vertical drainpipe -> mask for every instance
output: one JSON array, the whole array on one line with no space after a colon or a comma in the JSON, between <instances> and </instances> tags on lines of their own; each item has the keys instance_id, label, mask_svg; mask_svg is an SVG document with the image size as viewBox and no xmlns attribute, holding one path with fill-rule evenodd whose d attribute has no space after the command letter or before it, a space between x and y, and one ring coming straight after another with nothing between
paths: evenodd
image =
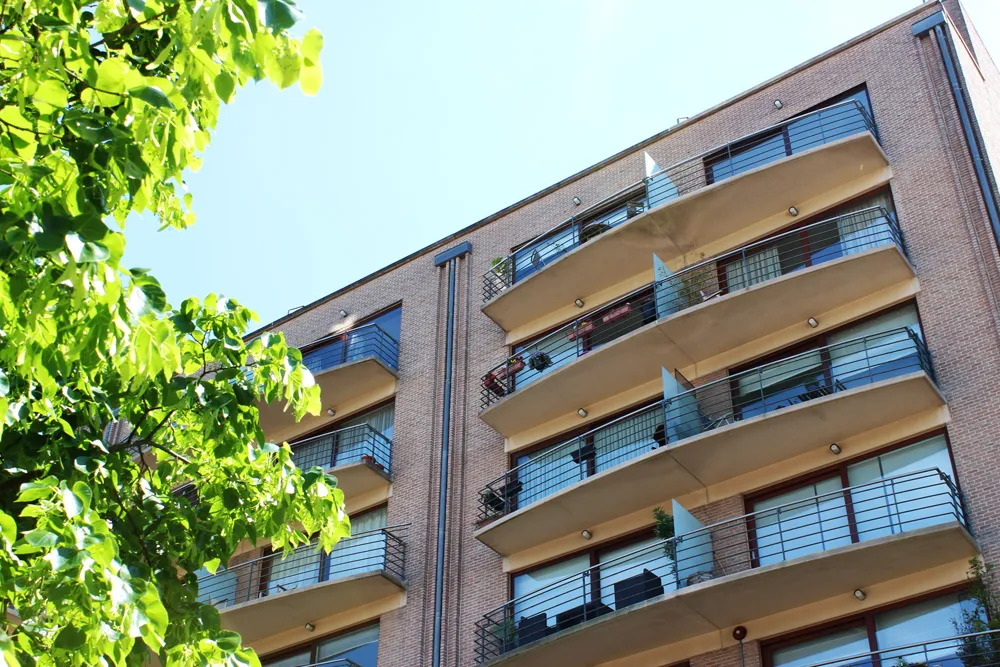
<instances>
[{"instance_id":1,"label":"vertical drainpipe","mask_svg":"<svg viewBox=\"0 0 1000 667\"><path fill-rule=\"evenodd\" d=\"M448 266L447 318L446 328L442 415L442 434L440 458L439 496L434 597L433 648L432 667L440 667L441 661L445 542L449 456L450 444L454 341L456 265L459 258L471 252L471 243L465 242L435 256L434 261L436 267Z\"/></svg>"},{"instance_id":2,"label":"vertical drainpipe","mask_svg":"<svg viewBox=\"0 0 1000 667\"><path fill-rule=\"evenodd\" d=\"M947 29L948 25L944 10L937 12L918 22L912 26L912 33L916 38L934 32L964 136L966 145L970 155L977 181L997 245L1000 246L1000 214L991 184L986 172L986 163L983 149L973 127L971 106L961 86L952 54L952 43Z\"/></svg>"}]
</instances>

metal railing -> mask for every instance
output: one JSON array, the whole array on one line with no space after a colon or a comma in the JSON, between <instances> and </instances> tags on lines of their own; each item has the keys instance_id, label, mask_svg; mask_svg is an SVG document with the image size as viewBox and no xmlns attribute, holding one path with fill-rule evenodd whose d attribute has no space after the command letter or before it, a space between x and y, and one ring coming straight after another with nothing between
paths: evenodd
<instances>
[{"instance_id":1,"label":"metal railing","mask_svg":"<svg viewBox=\"0 0 1000 667\"><path fill-rule=\"evenodd\" d=\"M304 667L361 667L358 663L346 658L333 658L335 659L326 660L301 666Z\"/></svg>"},{"instance_id":2,"label":"metal railing","mask_svg":"<svg viewBox=\"0 0 1000 667\"><path fill-rule=\"evenodd\" d=\"M755 416L768 414L784 408L920 370L934 378L930 356L924 343L912 330L903 327L817 348L713 381L648 406L595 428L566 442L542 451L490 483L480 493L479 524L490 521L541 500L574 483L613 468L663 446Z\"/></svg>"},{"instance_id":3,"label":"metal railing","mask_svg":"<svg viewBox=\"0 0 1000 667\"><path fill-rule=\"evenodd\" d=\"M482 377L480 391L482 409L549 373L606 344L661 318L670 316L723 295L741 291L799 270L884 245L895 245L906 256L902 233L893 215L881 207L873 207L826 219L773 236L688 267L668 277L642 287L570 323L535 341L493 368Z\"/></svg>"},{"instance_id":4,"label":"metal railing","mask_svg":"<svg viewBox=\"0 0 1000 667\"><path fill-rule=\"evenodd\" d=\"M329 554L322 553L315 543L296 548L287 558L278 552L220 570L216 574L200 576L198 583L198 600L222 608L352 575L383 571L405 582L405 534L408 526L402 525L369 531L341 540Z\"/></svg>"},{"instance_id":5,"label":"metal railing","mask_svg":"<svg viewBox=\"0 0 1000 667\"><path fill-rule=\"evenodd\" d=\"M391 470L392 441L367 424L360 424L291 443L292 458L298 468L307 469L316 466L327 468L353 463L366 463L375 467L389 475Z\"/></svg>"},{"instance_id":6,"label":"metal railing","mask_svg":"<svg viewBox=\"0 0 1000 667\"><path fill-rule=\"evenodd\" d=\"M967 523L960 495L949 477L935 468L865 483L758 511L649 544L556 581L510 601L484 615L476 627L477 662L482 663L511 650L613 612L695 584L843 546L952 521Z\"/></svg>"},{"instance_id":7,"label":"metal railing","mask_svg":"<svg viewBox=\"0 0 1000 667\"><path fill-rule=\"evenodd\" d=\"M395 339L376 324L367 324L326 339L302 354L303 361L313 374L350 362L371 357L378 359L391 369L398 370L398 360L399 344Z\"/></svg>"},{"instance_id":8,"label":"metal railing","mask_svg":"<svg viewBox=\"0 0 1000 667\"><path fill-rule=\"evenodd\" d=\"M883 649L873 652L855 654L810 665L809 667L921 667L997 667L1000 663L1000 629L981 632L956 635L941 639ZM957 623L961 619L952 619Z\"/></svg>"},{"instance_id":9,"label":"metal railing","mask_svg":"<svg viewBox=\"0 0 1000 667\"><path fill-rule=\"evenodd\" d=\"M199 493L195 483L187 483L173 490L172 495L177 498L181 498L185 499L194 507L198 505L199 501Z\"/></svg>"},{"instance_id":10,"label":"metal railing","mask_svg":"<svg viewBox=\"0 0 1000 667\"><path fill-rule=\"evenodd\" d=\"M483 277L483 300L488 302L519 281L537 272L569 251L638 215L686 194L788 156L849 136L867 131L878 139L875 123L864 107L856 100L848 100L828 107L792 118L664 168L648 177L630 185L521 245L510 254L495 261Z\"/></svg>"}]
</instances>

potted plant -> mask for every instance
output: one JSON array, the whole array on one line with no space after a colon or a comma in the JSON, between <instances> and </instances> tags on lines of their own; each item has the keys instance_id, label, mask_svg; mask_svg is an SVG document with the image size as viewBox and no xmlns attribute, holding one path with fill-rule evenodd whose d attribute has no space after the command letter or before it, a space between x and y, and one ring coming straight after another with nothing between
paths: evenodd
<instances>
[{"instance_id":1,"label":"potted plant","mask_svg":"<svg viewBox=\"0 0 1000 667\"><path fill-rule=\"evenodd\" d=\"M491 626L488 631L494 638L500 654L501 654L513 649L516 645L517 635L515 621L511 618L505 618L502 622L496 623Z\"/></svg>"},{"instance_id":2,"label":"potted plant","mask_svg":"<svg viewBox=\"0 0 1000 667\"><path fill-rule=\"evenodd\" d=\"M525 368L525 361L523 355L515 355L507 360L506 368L504 377L510 376L512 377Z\"/></svg>"},{"instance_id":3,"label":"potted plant","mask_svg":"<svg viewBox=\"0 0 1000 667\"><path fill-rule=\"evenodd\" d=\"M654 532L657 537L662 540L666 540L663 546L664 552L676 565L676 552L678 540L672 538L675 538L675 526L673 517L660 507L653 508L653 515L655 523L654 528Z\"/></svg>"},{"instance_id":4,"label":"potted plant","mask_svg":"<svg viewBox=\"0 0 1000 667\"><path fill-rule=\"evenodd\" d=\"M541 372L554 364L549 354L543 351L536 351L529 359L528 364L531 369L538 372Z\"/></svg>"},{"instance_id":5,"label":"potted plant","mask_svg":"<svg viewBox=\"0 0 1000 667\"><path fill-rule=\"evenodd\" d=\"M490 272L492 275L491 281L498 290L502 290L507 287L508 271L508 258L504 257L494 257L490 263Z\"/></svg>"}]
</instances>

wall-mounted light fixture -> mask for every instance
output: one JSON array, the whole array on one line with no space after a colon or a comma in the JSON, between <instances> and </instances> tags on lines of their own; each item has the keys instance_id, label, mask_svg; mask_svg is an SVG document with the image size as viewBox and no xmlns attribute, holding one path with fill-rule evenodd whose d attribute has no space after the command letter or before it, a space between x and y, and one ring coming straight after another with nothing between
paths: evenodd
<instances>
[{"instance_id":1,"label":"wall-mounted light fixture","mask_svg":"<svg viewBox=\"0 0 1000 667\"><path fill-rule=\"evenodd\" d=\"M818 321L815 317L810 317L807 321L808 325L812 328L817 328L818 326Z\"/></svg>"},{"instance_id":2,"label":"wall-mounted light fixture","mask_svg":"<svg viewBox=\"0 0 1000 667\"><path fill-rule=\"evenodd\" d=\"M576 196L575 195L572 199L574 206L580 206L582 202L580 198Z\"/></svg>"},{"instance_id":3,"label":"wall-mounted light fixture","mask_svg":"<svg viewBox=\"0 0 1000 667\"><path fill-rule=\"evenodd\" d=\"M854 596L857 600L862 601L866 600L867 596L863 590L859 589L855 589L853 593Z\"/></svg>"},{"instance_id":4,"label":"wall-mounted light fixture","mask_svg":"<svg viewBox=\"0 0 1000 667\"><path fill-rule=\"evenodd\" d=\"M588 416L588 412L583 408L581 408L577 410L577 414L582 418L586 418Z\"/></svg>"},{"instance_id":5,"label":"wall-mounted light fixture","mask_svg":"<svg viewBox=\"0 0 1000 667\"><path fill-rule=\"evenodd\" d=\"M574 304L579 308L583 308L585 304L585 303L582 299L578 298L574 300Z\"/></svg>"},{"instance_id":6,"label":"wall-mounted light fixture","mask_svg":"<svg viewBox=\"0 0 1000 667\"><path fill-rule=\"evenodd\" d=\"M339 313L342 318L346 318L348 315L347 311L343 309L341 309L340 308Z\"/></svg>"},{"instance_id":7,"label":"wall-mounted light fixture","mask_svg":"<svg viewBox=\"0 0 1000 667\"><path fill-rule=\"evenodd\" d=\"M774 108L779 109L783 108L783 102L779 99L778 99L774 101Z\"/></svg>"},{"instance_id":8,"label":"wall-mounted light fixture","mask_svg":"<svg viewBox=\"0 0 1000 667\"><path fill-rule=\"evenodd\" d=\"M592 534L589 530L585 529L581 531L581 537L586 540L590 540L592 538Z\"/></svg>"},{"instance_id":9,"label":"wall-mounted light fixture","mask_svg":"<svg viewBox=\"0 0 1000 667\"><path fill-rule=\"evenodd\" d=\"M836 443L832 443L829 448L831 452L835 455L840 455L842 452L842 448Z\"/></svg>"},{"instance_id":10,"label":"wall-mounted light fixture","mask_svg":"<svg viewBox=\"0 0 1000 667\"><path fill-rule=\"evenodd\" d=\"M310 623L306 623L304 627L308 632L312 632L316 629L315 628L314 624Z\"/></svg>"},{"instance_id":11,"label":"wall-mounted light fixture","mask_svg":"<svg viewBox=\"0 0 1000 667\"><path fill-rule=\"evenodd\" d=\"M326 413L331 417L335 417L336 413L335 409L331 408L327 408Z\"/></svg>"},{"instance_id":12,"label":"wall-mounted light fixture","mask_svg":"<svg viewBox=\"0 0 1000 667\"><path fill-rule=\"evenodd\" d=\"M790 206L788 209L788 213L792 216L794 217L798 215L799 214L799 210L794 206Z\"/></svg>"}]
</instances>

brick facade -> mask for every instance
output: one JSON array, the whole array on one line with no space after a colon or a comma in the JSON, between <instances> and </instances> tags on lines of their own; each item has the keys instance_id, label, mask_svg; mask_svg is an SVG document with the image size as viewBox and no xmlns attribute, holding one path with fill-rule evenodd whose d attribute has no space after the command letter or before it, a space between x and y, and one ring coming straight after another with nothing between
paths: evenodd
<instances>
[{"instance_id":1,"label":"brick facade","mask_svg":"<svg viewBox=\"0 0 1000 667\"><path fill-rule=\"evenodd\" d=\"M1000 561L1000 486L994 468L1000 444L1000 382L1000 256L983 206L934 37L913 37L910 25L941 8L931 3L800 66L407 259L268 326L284 332L291 344L302 346L396 302L403 303L393 459L394 481L388 508L388 525L411 524L407 540L407 604L381 618L379 665L386 667L430 666L440 450L447 273L431 261L434 254L463 241L471 241L472 254L458 261L453 422L447 526L443 664L452 667L474 664L474 623L485 613L508 600L508 580L500 557L472 536L479 491L508 468L503 438L479 419L479 377L505 357L504 332L481 312L481 279L493 258L503 256L515 245L554 226L574 213L573 196L590 204L644 177L644 150L661 165L671 164L789 117L859 85L867 85L883 146L893 168L892 194L921 289L917 299L921 322L952 417L948 429L959 479L971 516L973 529L988 561ZM962 40L954 40L967 90L976 106L979 129L992 155L1000 159L1000 75L955 1L945 3ZM691 658L691 667L760 667L759 638L749 637L741 664L737 646ZM707 525L744 513L742 496L698 508L694 514ZM691 378L699 385L714 378Z\"/></svg>"}]
</instances>

